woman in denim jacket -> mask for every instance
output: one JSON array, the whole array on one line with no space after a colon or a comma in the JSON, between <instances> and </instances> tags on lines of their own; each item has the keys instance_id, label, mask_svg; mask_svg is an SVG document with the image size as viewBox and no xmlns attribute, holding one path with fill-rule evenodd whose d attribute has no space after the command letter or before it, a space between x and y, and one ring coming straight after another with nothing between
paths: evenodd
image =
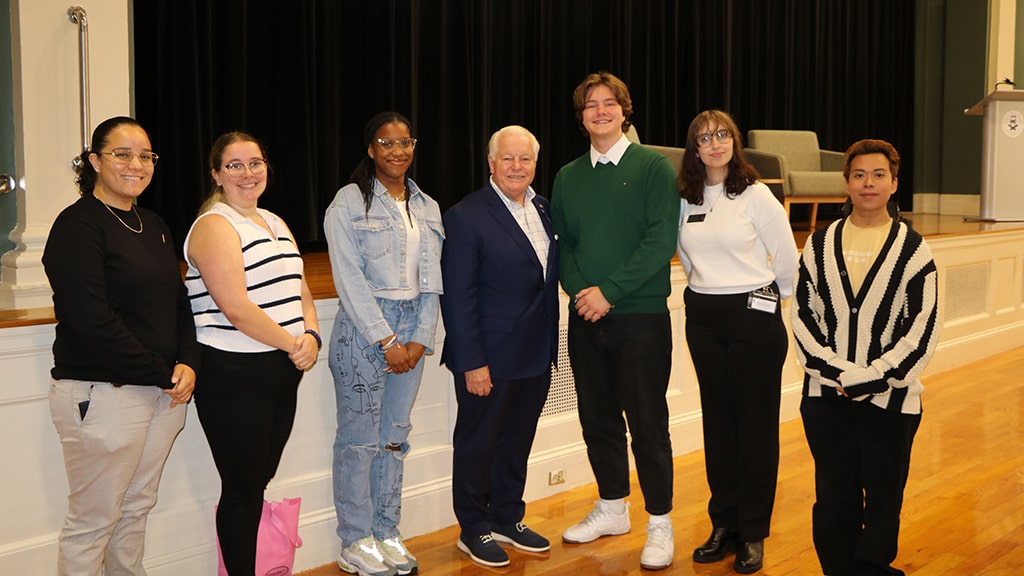
<instances>
[{"instance_id":1,"label":"woman in denim jacket","mask_svg":"<svg viewBox=\"0 0 1024 576\"><path fill-rule=\"evenodd\" d=\"M404 459L409 449L410 413L422 377L422 355L432 350L442 288L440 261L443 231L439 206L407 176L416 148L409 121L400 114L389 112L371 117L363 134L368 155L357 165L346 186L340 189L326 212L325 225L333 276L340 303L331 339L329 361L335 384L338 426L334 446L333 483L339 535L343 546L338 566L346 572L378 576L407 574L418 568L415 557L405 548L398 530Z\"/></svg>"}]
</instances>

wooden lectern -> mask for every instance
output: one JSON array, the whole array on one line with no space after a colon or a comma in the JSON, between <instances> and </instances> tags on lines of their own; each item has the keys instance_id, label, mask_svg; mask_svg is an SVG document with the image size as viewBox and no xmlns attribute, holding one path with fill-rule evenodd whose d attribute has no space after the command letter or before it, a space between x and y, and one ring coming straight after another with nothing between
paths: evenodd
<instances>
[{"instance_id":1,"label":"wooden lectern","mask_svg":"<svg viewBox=\"0 0 1024 576\"><path fill-rule=\"evenodd\" d=\"M984 116L983 132L980 221L1024 221L1024 90L995 90L975 105L963 111L967 115Z\"/></svg>"}]
</instances>

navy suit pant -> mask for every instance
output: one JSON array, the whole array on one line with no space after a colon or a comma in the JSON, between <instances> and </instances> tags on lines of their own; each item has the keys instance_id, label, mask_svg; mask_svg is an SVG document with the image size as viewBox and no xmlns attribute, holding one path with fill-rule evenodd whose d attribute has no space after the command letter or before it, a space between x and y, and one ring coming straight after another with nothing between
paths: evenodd
<instances>
[{"instance_id":1,"label":"navy suit pant","mask_svg":"<svg viewBox=\"0 0 1024 576\"><path fill-rule=\"evenodd\" d=\"M453 502L455 514L463 532L472 537L490 533L492 528L511 525L521 521L525 512L524 493L528 460L540 416L550 387L551 373L549 368L544 374L528 378L509 380L492 379L493 387L488 397L468 393L464 373L454 374L458 411L453 441Z\"/></svg>"}]
</instances>

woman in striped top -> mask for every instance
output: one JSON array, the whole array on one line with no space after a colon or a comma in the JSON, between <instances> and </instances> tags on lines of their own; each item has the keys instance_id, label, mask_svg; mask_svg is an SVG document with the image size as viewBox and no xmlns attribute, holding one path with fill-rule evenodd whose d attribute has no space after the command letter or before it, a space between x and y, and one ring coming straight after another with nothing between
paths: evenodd
<instances>
[{"instance_id":1,"label":"woman in striped top","mask_svg":"<svg viewBox=\"0 0 1024 576\"><path fill-rule=\"evenodd\" d=\"M197 377L196 396L198 414L221 478L222 490L217 511L217 530L225 568L230 574L251 575L255 573L256 541L266 485L275 473L294 421L298 385L304 371L315 365L320 345L316 312L303 272L303 263L290 230L278 216L257 207L257 201L267 187L268 163L262 146L249 134L231 132L215 140L210 156L210 167L215 186L184 242L188 268L186 282L206 369Z\"/></svg>"}]
</instances>

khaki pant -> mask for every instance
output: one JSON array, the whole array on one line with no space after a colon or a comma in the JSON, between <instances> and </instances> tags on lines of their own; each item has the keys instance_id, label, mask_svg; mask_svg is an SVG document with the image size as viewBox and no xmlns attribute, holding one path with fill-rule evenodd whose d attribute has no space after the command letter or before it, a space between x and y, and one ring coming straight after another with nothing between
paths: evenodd
<instances>
[{"instance_id":1,"label":"khaki pant","mask_svg":"<svg viewBox=\"0 0 1024 576\"><path fill-rule=\"evenodd\" d=\"M106 576L145 575L142 564L147 516L156 502L159 480L174 439L184 426L186 406L169 407L171 398L159 388L148 386L114 386L108 383L71 380L52 380L49 395L51 416L61 441L69 486L68 510L59 540L58 576L100 576L105 568ZM89 400L84 419L80 412L80 403Z\"/></svg>"}]
</instances>

